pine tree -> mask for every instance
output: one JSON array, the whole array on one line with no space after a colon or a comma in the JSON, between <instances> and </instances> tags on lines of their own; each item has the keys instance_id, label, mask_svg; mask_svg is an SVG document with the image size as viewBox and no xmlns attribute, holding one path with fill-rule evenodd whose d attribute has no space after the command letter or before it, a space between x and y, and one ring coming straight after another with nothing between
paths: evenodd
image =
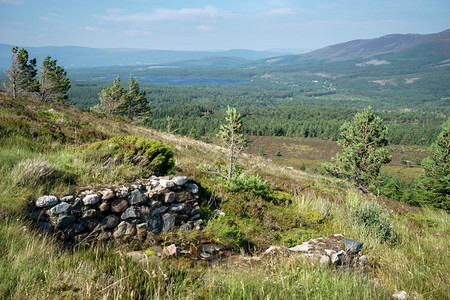
<instances>
[{"instance_id":1,"label":"pine tree","mask_svg":"<svg viewBox=\"0 0 450 300\"><path fill-rule=\"evenodd\" d=\"M220 130L218 136L222 139L223 143L227 148L229 152L228 157L228 170L226 178L228 182L231 180L233 173L233 168L235 159L242 149L244 145L244 140L242 132L243 121L242 120L240 114L237 113L235 108L228 107L227 112L226 110L227 115L226 120L228 124L221 125Z\"/></svg>"},{"instance_id":2,"label":"pine tree","mask_svg":"<svg viewBox=\"0 0 450 300\"><path fill-rule=\"evenodd\" d=\"M40 98L42 101L55 102L62 102L68 98L67 92L70 88L70 80L68 79L67 74L63 67L56 64L57 60L52 60L50 56L47 56L42 63L40 70L39 78L40 86Z\"/></svg>"},{"instance_id":3,"label":"pine tree","mask_svg":"<svg viewBox=\"0 0 450 300\"><path fill-rule=\"evenodd\" d=\"M12 53L11 62L11 66L6 72L8 80L3 83L8 93L14 98L16 98L20 95L31 95L31 94L39 91L39 87L38 82L35 77L37 73L36 64L36 59L34 58L29 60L29 56L27 51L23 48L14 47L11 51Z\"/></svg>"},{"instance_id":4,"label":"pine tree","mask_svg":"<svg viewBox=\"0 0 450 300\"><path fill-rule=\"evenodd\" d=\"M110 114L118 114L120 109L119 108L124 104L126 96L126 91L121 85L121 81L118 75L114 80L112 86L104 88L99 94L99 99L100 103L92 108L93 111Z\"/></svg>"},{"instance_id":5,"label":"pine tree","mask_svg":"<svg viewBox=\"0 0 450 300\"><path fill-rule=\"evenodd\" d=\"M336 163L327 163L323 164L324 169L329 173L335 176L347 178L355 182L359 189L364 192L368 192L368 187L373 181L377 179L382 164L390 163L391 158L388 154L388 150L382 147L387 145L387 141L388 131L381 118L375 115L370 106L363 111L355 115L352 122L345 122L340 129L340 137L337 144L341 147L342 152L337 154L335 158L331 159Z\"/></svg>"},{"instance_id":6,"label":"pine tree","mask_svg":"<svg viewBox=\"0 0 450 300\"><path fill-rule=\"evenodd\" d=\"M422 165L425 171L419 180L419 187L424 201L436 207L443 208L449 210L450 208L450 118L442 125L442 129L435 143L429 149L431 156L423 160Z\"/></svg>"},{"instance_id":7,"label":"pine tree","mask_svg":"<svg viewBox=\"0 0 450 300\"><path fill-rule=\"evenodd\" d=\"M132 121L136 118L140 118L144 116L149 114L151 111L148 106L148 102L146 96L146 91L141 91L138 83L130 73L129 85L129 89L127 94L122 104L119 108L119 113L127 118Z\"/></svg>"}]
</instances>

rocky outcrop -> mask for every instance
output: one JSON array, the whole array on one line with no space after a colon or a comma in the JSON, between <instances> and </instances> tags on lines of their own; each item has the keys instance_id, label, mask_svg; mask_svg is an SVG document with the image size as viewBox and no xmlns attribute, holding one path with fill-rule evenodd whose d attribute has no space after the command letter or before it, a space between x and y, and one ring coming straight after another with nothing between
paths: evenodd
<instances>
[{"instance_id":1,"label":"rocky outcrop","mask_svg":"<svg viewBox=\"0 0 450 300\"><path fill-rule=\"evenodd\" d=\"M346 266L355 268L364 269L367 262L367 257L361 253L363 243L352 239L346 238L340 234L335 234L324 238L320 237L303 243L290 248L285 247L273 246L269 247L263 254L263 256L273 253L280 252L288 254L297 254L303 257L314 259L321 265L325 265Z\"/></svg>"},{"instance_id":2,"label":"rocky outcrop","mask_svg":"<svg viewBox=\"0 0 450 300\"><path fill-rule=\"evenodd\" d=\"M65 195L59 198L53 195L42 196L31 203L31 218L37 222L37 226L40 230L55 233L63 240L75 243L114 239L122 241L131 238L138 238L145 237L148 231L157 234L163 232L168 232L176 228L185 231L200 227L203 222L198 213L200 209L198 201L198 185L188 182L187 176L163 177L159 178L154 176L149 179L137 182L133 184L82 190L72 195Z\"/></svg>"}]
</instances>

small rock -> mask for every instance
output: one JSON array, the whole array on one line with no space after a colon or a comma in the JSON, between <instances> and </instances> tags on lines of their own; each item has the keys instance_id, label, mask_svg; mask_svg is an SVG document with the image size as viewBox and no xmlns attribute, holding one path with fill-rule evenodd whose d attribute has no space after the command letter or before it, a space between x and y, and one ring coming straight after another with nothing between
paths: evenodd
<instances>
[{"instance_id":1,"label":"small rock","mask_svg":"<svg viewBox=\"0 0 450 300\"><path fill-rule=\"evenodd\" d=\"M40 220L45 219L47 218L43 210L36 210L31 213L31 219L36 220Z\"/></svg>"},{"instance_id":2,"label":"small rock","mask_svg":"<svg viewBox=\"0 0 450 300\"><path fill-rule=\"evenodd\" d=\"M129 196L129 191L128 187L122 186L124 187L120 187L119 190L119 192L121 197L125 198Z\"/></svg>"},{"instance_id":3,"label":"small rock","mask_svg":"<svg viewBox=\"0 0 450 300\"><path fill-rule=\"evenodd\" d=\"M127 209L128 205L127 201L123 199L115 199L111 204L111 210L116 213L120 213L125 211Z\"/></svg>"},{"instance_id":4,"label":"small rock","mask_svg":"<svg viewBox=\"0 0 450 300\"><path fill-rule=\"evenodd\" d=\"M172 178L172 181L178 186L182 186L187 183L188 179L186 176L176 176Z\"/></svg>"},{"instance_id":5,"label":"small rock","mask_svg":"<svg viewBox=\"0 0 450 300\"><path fill-rule=\"evenodd\" d=\"M271 253L287 253L291 252L288 248L280 246L270 246L263 254L263 255L267 255Z\"/></svg>"},{"instance_id":6,"label":"small rock","mask_svg":"<svg viewBox=\"0 0 450 300\"><path fill-rule=\"evenodd\" d=\"M84 212L83 213L82 217L83 219L96 218L98 214L98 211L95 209L89 209Z\"/></svg>"},{"instance_id":7,"label":"small rock","mask_svg":"<svg viewBox=\"0 0 450 300\"><path fill-rule=\"evenodd\" d=\"M161 179L159 182L160 185L165 188L170 188L175 186L175 184L172 180L166 179Z\"/></svg>"},{"instance_id":8,"label":"small rock","mask_svg":"<svg viewBox=\"0 0 450 300\"><path fill-rule=\"evenodd\" d=\"M151 208L154 209L158 207L162 206L162 202L154 200L155 201L151 201Z\"/></svg>"},{"instance_id":9,"label":"small rock","mask_svg":"<svg viewBox=\"0 0 450 300\"><path fill-rule=\"evenodd\" d=\"M161 195L160 193L151 191L146 193L147 198L152 200L154 200L150 202L156 201L159 202L158 200L160 199Z\"/></svg>"},{"instance_id":10,"label":"small rock","mask_svg":"<svg viewBox=\"0 0 450 300\"><path fill-rule=\"evenodd\" d=\"M181 202L185 202L193 199L192 194L186 191L182 191L177 194L177 199L176 201L180 203Z\"/></svg>"},{"instance_id":11,"label":"small rock","mask_svg":"<svg viewBox=\"0 0 450 300\"><path fill-rule=\"evenodd\" d=\"M193 206L195 207L192 209L190 214L192 215L190 216L193 216L199 213L200 212L200 208L197 204L197 206Z\"/></svg>"},{"instance_id":12,"label":"small rock","mask_svg":"<svg viewBox=\"0 0 450 300\"><path fill-rule=\"evenodd\" d=\"M225 250L225 247L221 245L213 244L205 244L201 246L201 250L204 252L212 254L218 253L219 252Z\"/></svg>"},{"instance_id":13,"label":"small rock","mask_svg":"<svg viewBox=\"0 0 450 300\"><path fill-rule=\"evenodd\" d=\"M69 212L72 208L71 205L66 202L62 202L57 205L51 208L50 210L52 215L56 215L65 213Z\"/></svg>"},{"instance_id":14,"label":"small rock","mask_svg":"<svg viewBox=\"0 0 450 300\"><path fill-rule=\"evenodd\" d=\"M218 209L215 209L213 212L214 214L222 216L225 216L225 213L222 211Z\"/></svg>"},{"instance_id":15,"label":"small rock","mask_svg":"<svg viewBox=\"0 0 450 300\"><path fill-rule=\"evenodd\" d=\"M178 256L180 255L180 251L181 249L179 248L174 244L171 245L164 248L163 253L167 256Z\"/></svg>"},{"instance_id":16,"label":"small rock","mask_svg":"<svg viewBox=\"0 0 450 300\"><path fill-rule=\"evenodd\" d=\"M101 224L104 229L111 229L115 227L119 224L119 217L118 217L114 215L109 215L102 219L102 220Z\"/></svg>"},{"instance_id":17,"label":"small rock","mask_svg":"<svg viewBox=\"0 0 450 300\"><path fill-rule=\"evenodd\" d=\"M343 238L345 239L340 240L344 243L346 252L347 251L349 251L353 254L356 254L360 252L362 250L363 244L363 243L356 240L351 239L347 238Z\"/></svg>"},{"instance_id":18,"label":"small rock","mask_svg":"<svg viewBox=\"0 0 450 300\"><path fill-rule=\"evenodd\" d=\"M134 205L141 204L147 202L147 198L144 193L143 193L138 189L136 189L132 191L128 199L130 204L130 205Z\"/></svg>"},{"instance_id":19,"label":"small rock","mask_svg":"<svg viewBox=\"0 0 450 300\"><path fill-rule=\"evenodd\" d=\"M186 207L187 206L183 203L180 203L176 204L171 204L169 208L170 211L175 212L179 212L183 211Z\"/></svg>"},{"instance_id":20,"label":"small rock","mask_svg":"<svg viewBox=\"0 0 450 300\"><path fill-rule=\"evenodd\" d=\"M162 215L162 232L166 233L173 229L173 228L175 224L175 216L169 213L164 213L166 214Z\"/></svg>"},{"instance_id":21,"label":"small rock","mask_svg":"<svg viewBox=\"0 0 450 300\"><path fill-rule=\"evenodd\" d=\"M367 255L363 255L359 257L359 261L360 265L364 267L365 266L367 265L368 261L367 257L365 256Z\"/></svg>"},{"instance_id":22,"label":"small rock","mask_svg":"<svg viewBox=\"0 0 450 300\"><path fill-rule=\"evenodd\" d=\"M152 189L158 187L159 185L159 181L154 179L150 180L150 186Z\"/></svg>"},{"instance_id":23,"label":"small rock","mask_svg":"<svg viewBox=\"0 0 450 300\"><path fill-rule=\"evenodd\" d=\"M151 215L153 216L158 215L167 211L168 209L168 207L166 206L162 206L157 208L153 210L152 209Z\"/></svg>"},{"instance_id":24,"label":"small rock","mask_svg":"<svg viewBox=\"0 0 450 300\"><path fill-rule=\"evenodd\" d=\"M396 293L391 296L395 299L398 299L402 300L407 299L408 295L407 295L406 291L402 291L404 290L401 291Z\"/></svg>"},{"instance_id":25,"label":"small rock","mask_svg":"<svg viewBox=\"0 0 450 300\"><path fill-rule=\"evenodd\" d=\"M182 224L180 227L180 230L183 231L189 231L193 229L193 225L189 223L184 223L186 224Z\"/></svg>"},{"instance_id":26,"label":"small rock","mask_svg":"<svg viewBox=\"0 0 450 300\"><path fill-rule=\"evenodd\" d=\"M320 257L319 264L323 266L328 266L330 263L330 257L326 255L323 255Z\"/></svg>"},{"instance_id":27,"label":"small rock","mask_svg":"<svg viewBox=\"0 0 450 300\"><path fill-rule=\"evenodd\" d=\"M152 217L148 222L148 227L147 231L151 232L155 232L155 233L159 231L160 229L160 218L156 217Z\"/></svg>"},{"instance_id":28,"label":"small rock","mask_svg":"<svg viewBox=\"0 0 450 300\"><path fill-rule=\"evenodd\" d=\"M186 183L185 190L193 194L197 194L199 191L199 189L197 185L193 183L188 183L187 185Z\"/></svg>"},{"instance_id":29,"label":"small rock","mask_svg":"<svg viewBox=\"0 0 450 300\"><path fill-rule=\"evenodd\" d=\"M84 231L85 229L85 228L82 224L78 223L73 223L70 227L71 230L76 234L78 234Z\"/></svg>"},{"instance_id":30,"label":"small rock","mask_svg":"<svg viewBox=\"0 0 450 300\"><path fill-rule=\"evenodd\" d=\"M135 207L131 206L122 214L121 219L124 220L131 219L135 219L139 217L139 214Z\"/></svg>"},{"instance_id":31,"label":"small rock","mask_svg":"<svg viewBox=\"0 0 450 300\"><path fill-rule=\"evenodd\" d=\"M115 198L115 194L113 190L109 189L105 189L107 190L100 191L102 201L103 200L109 200Z\"/></svg>"},{"instance_id":32,"label":"small rock","mask_svg":"<svg viewBox=\"0 0 450 300\"><path fill-rule=\"evenodd\" d=\"M61 201L66 202L71 202L76 198L72 195L68 195L63 197L62 196Z\"/></svg>"},{"instance_id":33,"label":"small rock","mask_svg":"<svg viewBox=\"0 0 450 300\"><path fill-rule=\"evenodd\" d=\"M335 265L342 265L344 262L345 251L341 250L340 251L332 255L331 260L331 262Z\"/></svg>"},{"instance_id":34,"label":"small rock","mask_svg":"<svg viewBox=\"0 0 450 300\"><path fill-rule=\"evenodd\" d=\"M173 192L168 192L170 193L166 193L164 197L164 202L168 204L175 202L176 196L177 195Z\"/></svg>"},{"instance_id":35,"label":"small rock","mask_svg":"<svg viewBox=\"0 0 450 300\"><path fill-rule=\"evenodd\" d=\"M312 247L309 242L305 242L299 245L297 245L288 249L292 250L290 251L299 252L308 252Z\"/></svg>"},{"instance_id":36,"label":"small rock","mask_svg":"<svg viewBox=\"0 0 450 300\"><path fill-rule=\"evenodd\" d=\"M53 230L53 226L48 222L39 222L38 225L39 230L43 231L44 232L51 232Z\"/></svg>"},{"instance_id":37,"label":"small rock","mask_svg":"<svg viewBox=\"0 0 450 300\"><path fill-rule=\"evenodd\" d=\"M212 255L210 253L200 252L199 255L201 259L207 259L211 258Z\"/></svg>"},{"instance_id":38,"label":"small rock","mask_svg":"<svg viewBox=\"0 0 450 300\"><path fill-rule=\"evenodd\" d=\"M102 212L105 212L109 210L110 209L110 205L106 202L102 202L99 206L99 210Z\"/></svg>"},{"instance_id":39,"label":"small rock","mask_svg":"<svg viewBox=\"0 0 450 300\"><path fill-rule=\"evenodd\" d=\"M136 227L132 224L125 221L122 221L117 227L113 234L114 238L119 238L136 234Z\"/></svg>"},{"instance_id":40,"label":"small rock","mask_svg":"<svg viewBox=\"0 0 450 300\"><path fill-rule=\"evenodd\" d=\"M84 205L92 205L97 203L101 200L100 199L99 195L95 194L90 194L86 196L85 196L83 200Z\"/></svg>"},{"instance_id":41,"label":"small rock","mask_svg":"<svg viewBox=\"0 0 450 300\"><path fill-rule=\"evenodd\" d=\"M136 227L138 231L146 231L148 228L148 223L139 223L141 224L137 224Z\"/></svg>"},{"instance_id":42,"label":"small rock","mask_svg":"<svg viewBox=\"0 0 450 300\"><path fill-rule=\"evenodd\" d=\"M46 207L50 207L57 204L59 201L57 197L52 195L47 195L39 197L36 201L36 207L41 208Z\"/></svg>"},{"instance_id":43,"label":"small rock","mask_svg":"<svg viewBox=\"0 0 450 300\"><path fill-rule=\"evenodd\" d=\"M57 218L55 224L57 228L64 228L71 224L75 222L76 218L76 217L72 215L66 216L68 215L64 215Z\"/></svg>"},{"instance_id":44,"label":"small rock","mask_svg":"<svg viewBox=\"0 0 450 300\"><path fill-rule=\"evenodd\" d=\"M112 235L112 233L108 231L102 231L101 233L100 231L96 239L99 241L102 241L110 239Z\"/></svg>"},{"instance_id":45,"label":"small rock","mask_svg":"<svg viewBox=\"0 0 450 300\"><path fill-rule=\"evenodd\" d=\"M201 215L199 214L197 214L193 216L188 220L192 221L200 219Z\"/></svg>"},{"instance_id":46,"label":"small rock","mask_svg":"<svg viewBox=\"0 0 450 300\"><path fill-rule=\"evenodd\" d=\"M204 223L202 219L197 219L199 220L195 220L194 223L193 221L194 225L202 225Z\"/></svg>"}]
</instances>

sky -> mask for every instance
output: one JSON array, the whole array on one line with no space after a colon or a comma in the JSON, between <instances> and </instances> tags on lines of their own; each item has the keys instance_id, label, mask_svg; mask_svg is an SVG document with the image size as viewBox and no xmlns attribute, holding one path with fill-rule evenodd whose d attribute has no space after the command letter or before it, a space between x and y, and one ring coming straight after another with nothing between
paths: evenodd
<instances>
[{"instance_id":1,"label":"sky","mask_svg":"<svg viewBox=\"0 0 450 300\"><path fill-rule=\"evenodd\" d=\"M16 45L23 47L42 46L79 46L99 48L131 48L177 50L213 50L246 49L260 50L275 49L307 49L311 50L334 44L356 39L368 39L394 33L417 33L424 34L440 32L450 28L450 0L345 0L341 1L271 0L248 1L244 0L147 0L0 0L0 43Z\"/></svg>"}]
</instances>

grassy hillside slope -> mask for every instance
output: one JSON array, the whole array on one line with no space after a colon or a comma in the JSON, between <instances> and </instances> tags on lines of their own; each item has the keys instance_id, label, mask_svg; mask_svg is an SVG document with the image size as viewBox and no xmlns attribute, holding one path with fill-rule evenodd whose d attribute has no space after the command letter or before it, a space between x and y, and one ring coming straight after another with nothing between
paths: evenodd
<instances>
[{"instance_id":1,"label":"grassy hillside slope","mask_svg":"<svg viewBox=\"0 0 450 300\"><path fill-rule=\"evenodd\" d=\"M346 182L276 165L257 155L246 154L239 160L242 166L267 180L266 193L262 196L250 190L229 190L216 178L199 170L198 164L224 163L224 151L221 147L135 125L119 117L96 114L65 105L52 105L28 99L12 99L0 93L0 224L0 298L9 299L266 299L386 299L396 291L405 290L414 299L446 299L449 294L449 217L447 213L429 208L414 208L383 198L360 194ZM38 232L26 215L27 202L43 194L63 194L80 186L117 183L131 181L142 176L142 169L124 162L118 162L112 167L106 168L92 143L124 134L163 141L171 146L176 158L175 173L185 174L201 186L202 218L206 221L202 230L185 233L177 232L147 238L144 242L119 245L98 245L66 249L54 237ZM369 259L366 273L320 267L298 257L275 256L257 261L242 259L250 255L258 255L270 245L294 246L309 239L339 233L365 243L363 251ZM131 250L146 250L153 246L176 244L186 249L207 242L220 243L232 251L230 257L207 263L193 257L150 259L145 262L136 262L124 255ZM226 216L215 216L211 211L219 207ZM372 217L366 218L365 212L373 212Z\"/></svg>"}]
</instances>

